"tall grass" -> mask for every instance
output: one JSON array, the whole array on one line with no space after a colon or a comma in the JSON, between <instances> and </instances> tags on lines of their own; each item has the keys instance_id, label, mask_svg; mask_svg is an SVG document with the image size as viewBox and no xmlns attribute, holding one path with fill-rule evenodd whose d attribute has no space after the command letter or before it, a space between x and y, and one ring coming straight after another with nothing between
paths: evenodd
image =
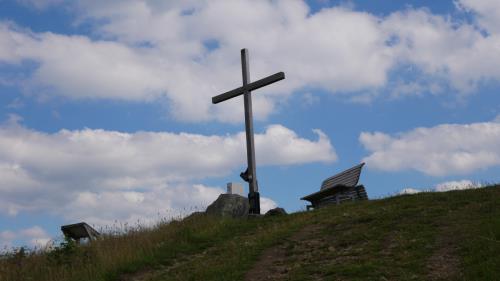
<instances>
[{"instance_id":1,"label":"tall grass","mask_svg":"<svg viewBox=\"0 0 500 281\"><path fill-rule=\"evenodd\" d=\"M230 220L222 220L210 217L203 216L195 219L190 219L182 221L160 222L154 228L139 227L127 227L126 232L117 230L109 234L105 234L99 239L85 245L77 245L71 241L65 241L47 252L39 250L33 250L29 251L23 248L4 254L0 261L0 281L27 280L41 281L50 280L114 280L119 273L132 272L142 267L148 266L153 267L161 263L171 262L180 255L191 253L209 246L209 244L218 240L217 234L224 232L225 228L230 228L234 221Z\"/></svg>"}]
</instances>

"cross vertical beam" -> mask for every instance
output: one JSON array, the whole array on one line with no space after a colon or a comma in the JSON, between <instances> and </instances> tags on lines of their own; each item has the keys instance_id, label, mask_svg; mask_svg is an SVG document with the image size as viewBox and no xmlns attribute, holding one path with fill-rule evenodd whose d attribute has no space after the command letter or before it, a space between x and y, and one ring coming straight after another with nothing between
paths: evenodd
<instances>
[{"instance_id":1,"label":"cross vertical beam","mask_svg":"<svg viewBox=\"0 0 500 281\"><path fill-rule=\"evenodd\" d=\"M250 207L249 214L260 214L260 196L258 190L258 185L256 173L256 167L254 141L253 124L251 91L258 89L276 82L285 79L285 75L282 71L253 82L250 81L248 58L248 53L247 49L242 49L241 54L242 70L243 86L213 97L212 98L212 103L215 104L225 101L238 96L243 95L244 99L245 121L247 154L247 161L248 167L246 171L240 174L240 177L244 180L249 183L249 192L248 196Z\"/></svg>"},{"instance_id":2,"label":"cross vertical beam","mask_svg":"<svg viewBox=\"0 0 500 281\"><path fill-rule=\"evenodd\" d=\"M244 97L245 125L246 129L246 135L247 157L248 168L247 172L249 184L249 195L248 195L250 206L249 214L260 214L260 196L258 190L256 170L255 157L254 138L253 125L252 102L251 92L247 87L250 81L248 58L248 52L246 48L241 50L242 76L243 81Z\"/></svg>"}]
</instances>

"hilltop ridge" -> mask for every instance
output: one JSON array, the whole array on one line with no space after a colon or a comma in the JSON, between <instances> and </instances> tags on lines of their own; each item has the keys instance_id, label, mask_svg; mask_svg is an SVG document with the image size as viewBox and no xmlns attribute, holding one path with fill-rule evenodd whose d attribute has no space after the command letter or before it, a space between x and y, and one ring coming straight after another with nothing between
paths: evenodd
<instances>
[{"instance_id":1,"label":"hilltop ridge","mask_svg":"<svg viewBox=\"0 0 500 281\"><path fill-rule=\"evenodd\" d=\"M14 254L0 261L0 280L226 280L472 280L494 280L500 277L500 187L496 185L478 189L437 193L423 193L352 203L282 216L243 220L221 219L208 216L197 216L190 219L160 224L153 230L139 228L119 237L106 237L88 246L63 245L51 253L24 254L23 258Z\"/></svg>"}]
</instances>

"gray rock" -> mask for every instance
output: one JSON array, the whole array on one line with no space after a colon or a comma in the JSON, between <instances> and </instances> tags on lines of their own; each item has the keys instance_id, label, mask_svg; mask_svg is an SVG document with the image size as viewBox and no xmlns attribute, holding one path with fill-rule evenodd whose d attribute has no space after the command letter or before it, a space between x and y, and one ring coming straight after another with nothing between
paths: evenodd
<instances>
[{"instance_id":1,"label":"gray rock","mask_svg":"<svg viewBox=\"0 0 500 281\"><path fill-rule=\"evenodd\" d=\"M214 202L207 207L206 212L207 214L212 215L224 217L230 217L237 218L246 217L248 214L250 206L247 198L240 195L234 194L221 194Z\"/></svg>"},{"instance_id":2,"label":"gray rock","mask_svg":"<svg viewBox=\"0 0 500 281\"><path fill-rule=\"evenodd\" d=\"M271 209L267 212L266 212L265 216L272 216L283 215L287 215L287 213L283 208L277 207L278 208Z\"/></svg>"}]
</instances>

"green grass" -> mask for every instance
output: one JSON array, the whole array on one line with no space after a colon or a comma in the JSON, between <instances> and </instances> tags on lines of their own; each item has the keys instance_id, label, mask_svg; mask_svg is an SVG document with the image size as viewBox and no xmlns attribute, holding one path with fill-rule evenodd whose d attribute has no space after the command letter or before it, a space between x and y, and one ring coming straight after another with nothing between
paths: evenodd
<instances>
[{"instance_id":1,"label":"green grass","mask_svg":"<svg viewBox=\"0 0 500 281\"><path fill-rule=\"evenodd\" d=\"M110 236L86 246L63 245L60 249L51 253L9 253L0 260L0 280L117 280L126 276L143 275L148 280L241 280L262 256L263 252L271 248L279 249L276 259L281 271L273 274L287 280L500 280L500 185L480 189L439 193L422 193L328 207L310 212L295 213L287 216L239 220L224 219L202 216L187 220L160 224L152 230L139 228L119 237Z\"/></svg>"}]
</instances>

